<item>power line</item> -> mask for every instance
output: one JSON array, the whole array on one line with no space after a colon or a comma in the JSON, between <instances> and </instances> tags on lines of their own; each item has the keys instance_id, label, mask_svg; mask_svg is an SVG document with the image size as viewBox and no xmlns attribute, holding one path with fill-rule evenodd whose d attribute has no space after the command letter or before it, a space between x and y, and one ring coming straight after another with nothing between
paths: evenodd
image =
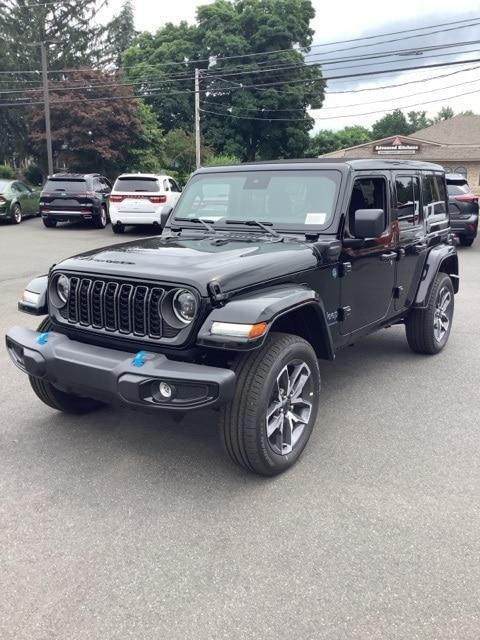
<instances>
[{"instance_id":1,"label":"power line","mask_svg":"<svg viewBox=\"0 0 480 640\"><path fill-rule=\"evenodd\" d=\"M370 77L387 73L427 69L476 62L480 62L480 58L466 60L439 63L417 66L411 66L393 70L390 69L339 75L322 79L326 81L362 77ZM155 95L152 90L149 95L146 91L142 94L133 94L130 96L111 96L95 98L82 98L80 95L77 99L69 100L52 101L52 104L64 104L75 103L82 99L85 102L118 100L142 98L147 99ZM291 85L311 81L303 79L301 80L287 80L269 83L244 85L240 87L224 88L222 92L228 92L253 88L262 89L269 87L287 84ZM16 102L4 103L0 103L0 107L21 106L31 106L43 104L43 101L34 101L24 102L17 100ZM195 91L189 90L168 90L168 95L183 95L188 94L193 95ZM161 91L167 96L166 90L158 87L157 91Z\"/></svg>"},{"instance_id":2,"label":"power line","mask_svg":"<svg viewBox=\"0 0 480 640\"><path fill-rule=\"evenodd\" d=\"M232 55L230 56L217 56L213 55L208 58L195 60L173 61L163 63L149 64L142 63L144 67L148 67L157 68L163 66L183 66L211 62L212 58L216 61L250 58L261 56L267 56L279 53L295 51L302 53L309 49L323 47L338 44L346 44L383 37L419 31L426 31L440 27L447 26L451 30L456 29L451 25L458 25L466 23L473 23L460 28L465 28L471 26L476 26L476 21L480 20L480 16L476 17L442 23L421 27L416 27L387 33L383 33L350 39L313 44L308 47L294 49L294 48L281 49L263 52L256 52ZM77 68L67 68L58 70L52 70L48 73L72 73L81 70ZM20 70L16 71L0 71L0 74L23 73L38 73L40 70ZM122 70L138 68L138 65L123 66ZM307 52L306 55L321 55ZM433 34L422 34L417 35L427 36ZM340 52L346 50L341 48ZM382 43L373 43L373 45Z\"/></svg>"},{"instance_id":3,"label":"power line","mask_svg":"<svg viewBox=\"0 0 480 640\"><path fill-rule=\"evenodd\" d=\"M271 122L279 121L292 122L305 122L310 118L316 121L345 118L355 118L367 115L372 115L391 111L391 109L386 109L354 114L349 114L321 117L308 116L304 118L264 118L244 116L235 115L230 113L220 113L200 108L200 111L221 117L231 117L237 119L243 119L256 121ZM397 108L402 109L408 109L429 104L440 102L444 102L468 95L479 93L480 89L475 90L437 99L419 103L407 105Z\"/></svg>"}]
</instances>

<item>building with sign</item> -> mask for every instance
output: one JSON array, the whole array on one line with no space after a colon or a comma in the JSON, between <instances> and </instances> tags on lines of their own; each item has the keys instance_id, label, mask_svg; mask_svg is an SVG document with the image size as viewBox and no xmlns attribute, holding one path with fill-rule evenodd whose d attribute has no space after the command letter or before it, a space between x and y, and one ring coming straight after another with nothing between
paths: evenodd
<instances>
[{"instance_id":1,"label":"building with sign","mask_svg":"<svg viewBox=\"0 0 480 640\"><path fill-rule=\"evenodd\" d=\"M445 120L407 136L397 135L329 153L321 157L342 158L373 158L377 157L388 158L415 159L439 163L448 173L459 173L466 176L472 188L478 192L480 188L480 115L458 115L450 119Z\"/></svg>"}]
</instances>

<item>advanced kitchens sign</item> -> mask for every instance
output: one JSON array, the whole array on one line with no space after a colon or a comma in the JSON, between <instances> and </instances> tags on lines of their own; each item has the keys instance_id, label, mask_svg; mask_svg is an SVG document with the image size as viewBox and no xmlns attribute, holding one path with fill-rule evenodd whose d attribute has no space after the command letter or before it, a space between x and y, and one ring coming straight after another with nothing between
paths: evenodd
<instances>
[{"instance_id":1,"label":"advanced kitchens sign","mask_svg":"<svg viewBox=\"0 0 480 640\"><path fill-rule=\"evenodd\" d=\"M407 154L414 154L420 151L420 145L411 143L401 139L399 137L395 137L391 142L385 142L374 146L374 151L378 154L392 154L396 155Z\"/></svg>"}]
</instances>

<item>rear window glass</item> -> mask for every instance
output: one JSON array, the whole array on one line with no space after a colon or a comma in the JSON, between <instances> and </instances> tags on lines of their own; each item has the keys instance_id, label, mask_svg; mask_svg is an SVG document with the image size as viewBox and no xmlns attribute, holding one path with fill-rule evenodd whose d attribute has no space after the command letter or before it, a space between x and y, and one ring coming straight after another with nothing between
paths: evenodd
<instances>
[{"instance_id":1,"label":"rear window glass","mask_svg":"<svg viewBox=\"0 0 480 640\"><path fill-rule=\"evenodd\" d=\"M49 179L43 188L45 192L46 191L65 191L71 193L85 193L87 190L87 184L86 180L78 179Z\"/></svg>"},{"instance_id":2,"label":"rear window glass","mask_svg":"<svg viewBox=\"0 0 480 640\"><path fill-rule=\"evenodd\" d=\"M0 192L4 190L10 183L10 181L0 180Z\"/></svg>"},{"instance_id":3,"label":"rear window glass","mask_svg":"<svg viewBox=\"0 0 480 640\"><path fill-rule=\"evenodd\" d=\"M124 177L126 178L119 177L114 186L114 191L127 192L156 192L160 191L157 179L144 177Z\"/></svg>"},{"instance_id":4,"label":"rear window glass","mask_svg":"<svg viewBox=\"0 0 480 640\"><path fill-rule=\"evenodd\" d=\"M450 196L451 195L458 195L470 193L470 189L467 183L460 184L458 183L448 183L447 186L447 190Z\"/></svg>"}]
</instances>

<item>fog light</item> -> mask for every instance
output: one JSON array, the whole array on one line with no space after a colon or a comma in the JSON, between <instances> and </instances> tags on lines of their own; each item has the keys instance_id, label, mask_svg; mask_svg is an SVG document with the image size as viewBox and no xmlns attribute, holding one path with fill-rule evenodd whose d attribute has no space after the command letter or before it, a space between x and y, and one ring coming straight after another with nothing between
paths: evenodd
<instances>
[{"instance_id":1,"label":"fog light","mask_svg":"<svg viewBox=\"0 0 480 640\"><path fill-rule=\"evenodd\" d=\"M162 397L166 399L170 399L172 396L173 392L172 388L168 383L164 382L160 382L159 387L159 392Z\"/></svg>"}]
</instances>

